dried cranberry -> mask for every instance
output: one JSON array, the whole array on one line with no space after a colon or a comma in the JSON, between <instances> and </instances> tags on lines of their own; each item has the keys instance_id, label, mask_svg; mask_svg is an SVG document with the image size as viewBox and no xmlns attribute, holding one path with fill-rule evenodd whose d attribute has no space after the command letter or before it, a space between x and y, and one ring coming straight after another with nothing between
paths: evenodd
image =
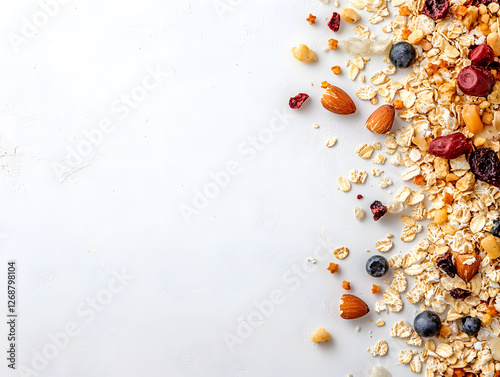
<instances>
[{"instance_id":1,"label":"dried cranberry","mask_svg":"<svg viewBox=\"0 0 500 377\"><path fill-rule=\"evenodd\" d=\"M422 14L426 15L435 20L441 19L445 17L448 13L449 9L449 0L426 0L421 11Z\"/></svg>"},{"instance_id":2,"label":"dried cranberry","mask_svg":"<svg viewBox=\"0 0 500 377\"><path fill-rule=\"evenodd\" d=\"M370 208L373 214L373 218L376 222L378 220L387 213L387 207L383 205L380 201L374 201L370 206Z\"/></svg>"},{"instance_id":3,"label":"dried cranberry","mask_svg":"<svg viewBox=\"0 0 500 377\"><path fill-rule=\"evenodd\" d=\"M486 6L490 4L491 3L499 3L499 1L497 0L474 0L473 5L477 6L482 5L486 5Z\"/></svg>"},{"instance_id":4,"label":"dried cranberry","mask_svg":"<svg viewBox=\"0 0 500 377\"><path fill-rule=\"evenodd\" d=\"M472 50L469 54L469 58L472 63L484 67L488 67L494 60L494 53L492 48L485 43L480 45L479 45Z\"/></svg>"},{"instance_id":5,"label":"dried cranberry","mask_svg":"<svg viewBox=\"0 0 500 377\"><path fill-rule=\"evenodd\" d=\"M487 96L491 91L495 82L495 81L489 70L483 67L475 65L471 65L462 69L458 76L458 86L465 94L475 96Z\"/></svg>"},{"instance_id":6,"label":"dried cranberry","mask_svg":"<svg viewBox=\"0 0 500 377\"><path fill-rule=\"evenodd\" d=\"M466 137L462 133L458 132L445 136L441 136L436 138L430 142L429 147L429 152L433 154L438 157L449 159L453 159L458 157L463 154L470 151L471 147Z\"/></svg>"},{"instance_id":7,"label":"dried cranberry","mask_svg":"<svg viewBox=\"0 0 500 377\"><path fill-rule=\"evenodd\" d=\"M340 14L334 11L332 17L328 23L329 28L333 31L336 32L339 30L340 24Z\"/></svg>"},{"instance_id":8,"label":"dried cranberry","mask_svg":"<svg viewBox=\"0 0 500 377\"><path fill-rule=\"evenodd\" d=\"M479 148L471 153L470 158L471 171L473 172L476 178L489 184L500 188L500 160L496 152L490 149L486 148Z\"/></svg>"},{"instance_id":9,"label":"dried cranberry","mask_svg":"<svg viewBox=\"0 0 500 377\"><path fill-rule=\"evenodd\" d=\"M459 288L455 288L455 289L450 290L450 295L455 299L464 299L470 296L471 294L471 292L467 290Z\"/></svg>"},{"instance_id":10,"label":"dried cranberry","mask_svg":"<svg viewBox=\"0 0 500 377\"><path fill-rule=\"evenodd\" d=\"M452 256L450 252L446 252L446 253L436 259L436 265L442 270L449 276L452 278L456 275L457 271L455 266L452 260Z\"/></svg>"},{"instance_id":11,"label":"dried cranberry","mask_svg":"<svg viewBox=\"0 0 500 377\"><path fill-rule=\"evenodd\" d=\"M303 104L309 97L310 96L304 93L299 93L297 96L293 97L290 98L289 103L290 108L295 109L299 109Z\"/></svg>"},{"instance_id":12,"label":"dried cranberry","mask_svg":"<svg viewBox=\"0 0 500 377\"><path fill-rule=\"evenodd\" d=\"M364 197L360 194L358 194L357 197L357 199L361 199Z\"/></svg>"}]
</instances>

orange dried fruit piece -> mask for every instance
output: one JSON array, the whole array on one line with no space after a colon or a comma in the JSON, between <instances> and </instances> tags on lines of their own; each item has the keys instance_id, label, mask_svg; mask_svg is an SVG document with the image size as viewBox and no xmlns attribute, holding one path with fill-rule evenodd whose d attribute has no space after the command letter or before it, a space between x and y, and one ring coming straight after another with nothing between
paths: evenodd
<instances>
[{"instance_id":1,"label":"orange dried fruit piece","mask_svg":"<svg viewBox=\"0 0 500 377\"><path fill-rule=\"evenodd\" d=\"M346 290L350 290L351 289L350 284L351 283L347 281L343 281L342 286L342 288Z\"/></svg>"},{"instance_id":2,"label":"orange dried fruit piece","mask_svg":"<svg viewBox=\"0 0 500 377\"><path fill-rule=\"evenodd\" d=\"M310 25L315 24L316 20L316 16L315 16L311 14L310 13L307 19L306 19L309 23Z\"/></svg>"},{"instance_id":3,"label":"orange dried fruit piece","mask_svg":"<svg viewBox=\"0 0 500 377\"><path fill-rule=\"evenodd\" d=\"M328 268L327 268L332 274L336 272L338 272L338 264L332 263L330 263Z\"/></svg>"}]
</instances>

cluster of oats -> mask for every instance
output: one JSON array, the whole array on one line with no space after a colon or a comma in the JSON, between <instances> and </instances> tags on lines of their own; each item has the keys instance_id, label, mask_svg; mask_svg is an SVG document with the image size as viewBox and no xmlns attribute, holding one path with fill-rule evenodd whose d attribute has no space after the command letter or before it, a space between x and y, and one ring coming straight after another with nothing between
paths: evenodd
<instances>
[{"instance_id":1,"label":"cluster of oats","mask_svg":"<svg viewBox=\"0 0 500 377\"><path fill-rule=\"evenodd\" d=\"M393 1L393 5L407 7L382 30L392 34L394 42L406 39L417 47L418 57L411 73L400 81L394 81L387 76L396 71L392 65L372 75L370 81L376 94L371 101L379 95L387 102L400 101L399 117L409 123L395 134L388 134L385 142L392 165L403 165L402 178L420 186L418 192L406 187L399 191L393 203L389 204L389 212L399 212L409 205L414 205L411 216L402 216L403 228L401 240L411 242L423 228L419 221L432 219L427 228L427 237L405 254L396 254L388 260L395 271L395 279L375 306L376 311L401 311L403 304L400 295L408 288L405 275L414 276L414 284L405 294L411 304L420 305L422 310L431 309L446 316L436 343L429 339L422 348L422 340L410 326L398 321L391 330L391 336L407 339L407 343L422 349L403 349L399 355L400 363L409 364L411 370L417 373L422 370L422 363L426 363L426 376L451 376L457 368L483 376L492 376L500 370L500 326L498 313L500 309L500 263L490 259L479 242L489 234L493 221L500 216L500 189L476 180L464 155L452 160L435 157L427 152L430 141L436 137L459 131L471 139L476 146L484 146L499 152L500 142L490 135L499 135L495 120L500 118L500 80L486 99L464 95L457 86L457 76L461 69L471 64L468 58L469 47L486 42L486 34L499 32L500 6L494 3L477 7L468 5L468 12L462 17L456 15L457 7L464 4L466 0L450 0L450 14L443 20L437 22L419 12L424 1ZM436 266L436 259L448 252L455 255L478 253L482 260L477 273L467 282L458 276L452 278ZM463 105L478 104L485 128L482 133L473 136L464 125L461 116ZM476 336L470 336L460 330L460 319L468 315L480 318L483 326ZM466 299L454 299L449 292L457 287L472 293ZM423 201L426 192L431 202L430 208L426 208ZM437 219L436 212L445 210L444 221ZM378 155L373 159L373 163L385 163ZM377 245L384 250L388 240Z\"/></svg>"}]
</instances>

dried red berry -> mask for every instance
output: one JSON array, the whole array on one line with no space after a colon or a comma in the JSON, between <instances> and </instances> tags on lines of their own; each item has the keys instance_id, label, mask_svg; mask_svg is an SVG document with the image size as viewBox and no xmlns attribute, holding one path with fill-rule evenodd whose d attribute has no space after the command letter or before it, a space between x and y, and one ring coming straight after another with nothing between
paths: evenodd
<instances>
[{"instance_id":1,"label":"dried red berry","mask_svg":"<svg viewBox=\"0 0 500 377\"><path fill-rule=\"evenodd\" d=\"M426 15L435 20L441 19L445 17L448 13L449 9L449 0L426 0L421 11L422 14Z\"/></svg>"},{"instance_id":2,"label":"dried red berry","mask_svg":"<svg viewBox=\"0 0 500 377\"><path fill-rule=\"evenodd\" d=\"M499 3L499 1L497 0L474 0L473 4L474 6L485 5L487 6L488 5L491 3Z\"/></svg>"},{"instance_id":3,"label":"dried red berry","mask_svg":"<svg viewBox=\"0 0 500 377\"><path fill-rule=\"evenodd\" d=\"M462 133L458 132L445 136L441 136L436 138L430 142L429 147L429 152L433 154L438 157L449 159L453 159L458 157L463 154L470 151L471 147L466 137Z\"/></svg>"},{"instance_id":4,"label":"dried red berry","mask_svg":"<svg viewBox=\"0 0 500 377\"><path fill-rule=\"evenodd\" d=\"M364 197L360 194L358 194L357 197L357 199L361 199Z\"/></svg>"},{"instance_id":5,"label":"dried red berry","mask_svg":"<svg viewBox=\"0 0 500 377\"><path fill-rule=\"evenodd\" d=\"M387 207L383 205L380 201L374 201L370 206L370 208L373 214L373 218L376 222L377 221L383 216L387 213Z\"/></svg>"},{"instance_id":6,"label":"dried red berry","mask_svg":"<svg viewBox=\"0 0 500 377\"><path fill-rule=\"evenodd\" d=\"M452 278L454 278L457 272L456 268L452 260L452 256L450 252L446 252L446 253L442 255L436 259L436 263L437 267L438 267L449 276Z\"/></svg>"},{"instance_id":7,"label":"dried red berry","mask_svg":"<svg viewBox=\"0 0 500 377\"><path fill-rule=\"evenodd\" d=\"M490 149L486 148L479 148L471 153L470 158L471 171L472 171L476 178L489 184L500 188L500 160L496 152Z\"/></svg>"},{"instance_id":8,"label":"dried red berry","mask_svg":"<svg viewBox=\"0 0 500 377\"><path fill-rule=\"evenodd\" d=\"M333 12L333 14L329 22L328 23L329 28L333 31L336 32L339 30L340 24L340 14L336 12Z\"/></svg>"},{"instance_id":9,"label":"dried red berry","mask_svg":"<svg viewBox=\"0 0 500 377\"><path fill-rule=\"evenodd\" d=\"M475 65L471 65L462 69L458 76L458 86L465 94L475 96L487 96L491 91L495 82L495 81L489 70L483 67Z\"/></svg>"},{"instance_id":10,"label":"dried red berry","mask_svg":"<svg viewBox=\"0 0 500 377\"><path fill-rule=\"evenodd\" d=\"M450 295L455 299L464 299L470 296L471 294L471 292L467 290L459 288L455 288L451 290L450 291Z\"/></svg>"},{"instance_id":11,"label":"dried red berry","mask_svg":"<svg viewBox=\"0 0 500 377\"><path fill-rule=\"evenodd\" d=\"M494 60L494 53L492 48L485 43L480 45L479 45L472 50L469 54L469 58L472 63L484 67L488 67Z\"/></svg>"},{"instance_id":12,"label":"dried red berry","mask_svg":"<svg viewBox=\"0 0 500 377\"><path fill-rule=\"evenodd\" d=\"M290 108L295 109L299 109L303 104L309 97L310 96L304 93L299 93L297 96L293 97L290 98L289 103Z\"/></svg>"}]
</instances>

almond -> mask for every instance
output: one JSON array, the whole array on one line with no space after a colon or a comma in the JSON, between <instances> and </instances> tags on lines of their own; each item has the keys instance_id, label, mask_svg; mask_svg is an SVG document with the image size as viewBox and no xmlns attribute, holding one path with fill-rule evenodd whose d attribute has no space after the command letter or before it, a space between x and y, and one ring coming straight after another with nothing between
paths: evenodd
<instances>
[{"instance_id":1,"label":"almond","mask_svg":"<svg viewBox=\"0 0 500 377\"><path fill-rule=\"evenodd\" d=\"M481 258L475 254L460 254L462 255L457 255L455 259L455 263L458 275L466 282L470 281L474 275L478 270L479 266L481 262Z\"/></svg>"},{"instance_id":2,"label":"almond","mask_svg":"<svg viewBox=\"0 0 500 377\"><path fill-rule=\"evenodd\" d=\"M344 91L338 87L330 85L323 94L321 98L321 102L324 108L336 114L345 115L354 114L357 110L355 105L353 101L349 95Z\"/></svg>"},{"instance_id":3,"label":"almond","mask_svg":"<svg viewBox=\"0 0 500 377\"><path fill-rule=\"evenodd\" d=\"M345 294L341 297L340 304L340 314L341 318L346 319L354 319L359 318L365 315L369 312L369 308L366 303L356 296L349 294Z\"/></svg>"},{"instance_id":4,"label":"almond","mask_svg":"<svg viewBox=\"0 0 500 377\"><path fill-rule=\"evenodd\" d=\"M368 130L378 134L385 134L389 132L392 128L393 123L395 115L395 110L394 106L386 104L381 106L372 113L366 122L366 126Z\"/></svg>"}]
</instances>

